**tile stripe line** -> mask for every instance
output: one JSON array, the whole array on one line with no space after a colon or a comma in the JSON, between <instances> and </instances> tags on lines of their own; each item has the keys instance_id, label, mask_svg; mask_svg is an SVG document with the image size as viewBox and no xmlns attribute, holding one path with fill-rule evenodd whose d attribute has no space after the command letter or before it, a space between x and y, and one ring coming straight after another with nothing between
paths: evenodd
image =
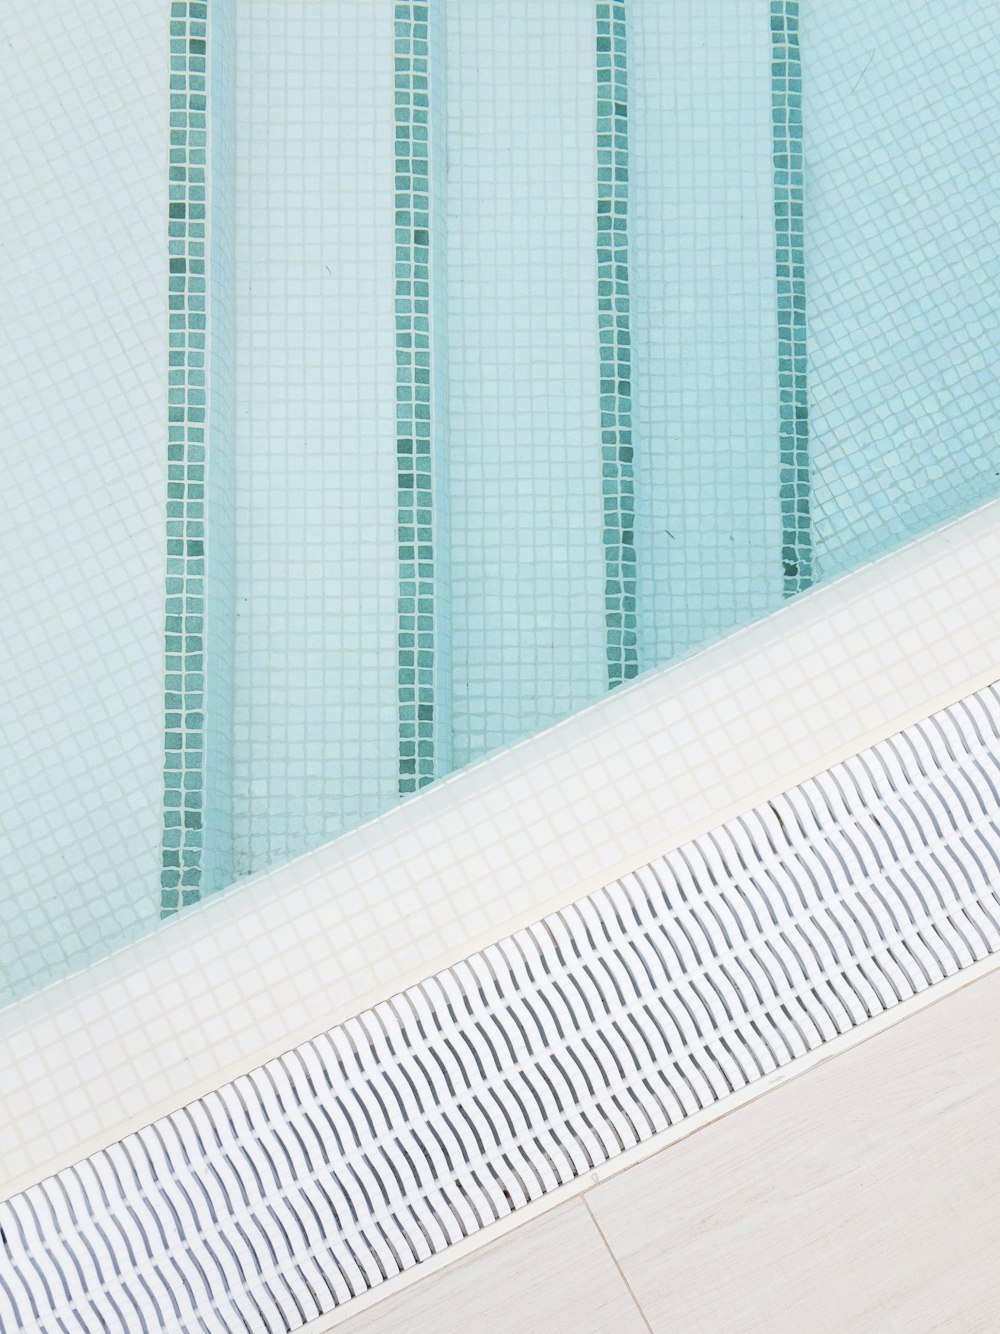
<instances>
[{"instance_id":1,"label":"tile stripe line","mask_svg":"<svg viewBox=\"0 0 1000 1334\"><path fill-rule=\"evenodd\" d=\"M168 248L169 257L168 448L166 519L166 574L164 714L164 796L159 909L164 917L201 898L205 774L205 687L204 664L206 507L205 503L207 310L206 195L208 157L207 0L172 0L170 11L170 138Z\"/></svg>"},{"instance_id":2,"label":"tile stripe line","mask_svg":"<svg viewBox=\"0 0 1000 1334\"><path fill-rule=\"evenodd\" d=\"M771 77L777 300L780 431L780 496L781 502L783 591L786 598L809 587L814 581L810 504L809 435L806 351L806 297L805 293L802 80L799 40L799 0L771 0L770 19L772 53Z\"/></svg>"},{"instance_id":3,"label":"tile stripe line","mask_svg":"<svg viewBox=\"0 0 1000 1334\"><path fill-rule=\"evenodd\" d=\"M395 7L395 329L396 359L398 578L398 791L403 796L430 783L436 775L435 676L436 672L434 510L434 480L431 347L430 80L430 6L427 0L397 0Z\"/></svg>"},{"instance_id":4,"label":"tile stripe line","mask_svg":"<svg viewBox=\"0 0 1000 1334\"><path fill-rule=\"evenodd\" d=\"M68 1328L209 1334L241 1329L286 1334L827 1043L1000 949L1000 692L993 686L978 691L397 994L0 1204L0 1327L63 1334Z\"/></svg>"},{"instance_id":5,"label":"tile stripe line","mask_svg":"<svg viewBox=\"0 0 1000 1334\"><path fill-rule=\"evenodd\" d=\"M609 689L638 674L634 475L632 421L628 243L628 197L629 183L626 0L601 0L596 4L598 317L600 352L600 398L606 648Z\"/></svg>"}]
</instances>

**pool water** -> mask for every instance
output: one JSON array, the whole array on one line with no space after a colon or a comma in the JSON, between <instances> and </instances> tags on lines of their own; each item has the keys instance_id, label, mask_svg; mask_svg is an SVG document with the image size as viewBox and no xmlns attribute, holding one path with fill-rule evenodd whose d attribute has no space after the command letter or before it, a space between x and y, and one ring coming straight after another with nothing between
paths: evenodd
<instances>
[{"instance_id":1,"label":"pool water","mask_svg":"<svg viewBox=\"0 0 1000 1334\"><path fill-rule=\"evenodd\" d=\"M401 773L399 637L411 632L397 603L400 533L395 368L412 332L397 317L409 294L393 223L408 164L421 159L427 196L427 558L423 613L427 727L416 726L418 784L512 742L595 700L617 678L656 666L778 606L789 591L841 572L995 489L996 322L990 115L997 90L981 6L914 19L913 3L806 5L796 34L797 4L528 2L319 6L249 1L235 8L236 623L233 872L248 873L292 855L380 811L398 797ZM783 412L809 411L800 425L807 549L790 557L782 491ZM399 140L391 106L416 137L415 31L427 8L427 140ZM808 299L809 338L779 337L779 279ZM624 243L600 273L601 251L617 235ZM609 616L624 642L610 659ZM386 60L395 19L398 68ZM601 178L608 141L615 180ZM776 180L787 214L775 221ZM617 571L608 550L628 552Z\"/></svg>"},{"instance_id":2,"label":"pool water","mask_svg":"<svg viewBox=\"0 0 1000 1334\"><path fill-rule=\"evenodd\" d=\"M1 914L12 923L3 999L15 998L153 927L161 915L337 836L435 779L555 722L631 678L684 654L1000 491L997 129L996 4L801 0L292 0L175 0L171 180L171 412L167 478L155 461L133 481L135 558L120 558L142 626L104 655L102 699L135 678L129 714L100 713L89 765L66 771L67 732L25 783L15 760ZM11 633L19 717L45 730L64 678L56 668L23 685L32 623L24 611ZM83 802L121 832L101 838L99 874L60 833L62 812ZM55 443L47 451L49 528L80 512L80 481ZM71 570L95 535L71 532L44 559ZM54 584L38 570L34 600Z\"/></svg>"}]
</instances>

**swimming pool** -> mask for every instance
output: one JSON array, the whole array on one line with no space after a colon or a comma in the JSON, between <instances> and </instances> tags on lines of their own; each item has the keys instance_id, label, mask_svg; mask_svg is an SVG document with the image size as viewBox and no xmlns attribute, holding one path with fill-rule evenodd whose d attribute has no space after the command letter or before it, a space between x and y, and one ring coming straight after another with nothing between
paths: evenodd
<instances>
[{"instance_id":1,"label":"swimming pool","mask_svg":"<svg viewBox=\"0 0 1000 1334\"><path fill-rule=\"evenodd\" d=\"M59 302L63 326L21 315L11 490L22 502L6 558L17 574L8 641L12 753L3 883L5 1000L22 995L153 929L163 913L311 849L390 808L400 797L591 703L619 682L678 657L998 492L995 128L998 90L982 5L842 4L608 2L286 3L175 0L168 38L150 2L128 35L87 9L72 26L53 3L50 76L60 88L86 39L138 74L102 104L78 75L80 142L72 264L47 277L38 257L67 226L68 201L36 190L31 151L53 132L42 118L8 146L26 200L11 238L32 277L12 276L13 310ZM40 350L66 365L63 400L32 380ZM170 329L147 329L168 270ZM108 176L125 181L117 213L101 212ZM106 309L122 352L112 355L103 334ZM68 448L72 423L83 424L86 451Z\"/></svg>"},{"instance_id":2,"label":"swimming pool","mask_svg":"<svg viewBox=\"0 0 1000 1334\"><path fill-rule=\"evenodd\" d=\"M249 5L235 12L234 551L235 609L232 875L257 871L379 812L404 792L553 722L640 670L661 664L991 493L997 482L991 431L997 363L989 299L980 282L991 260L986 240L956 254L918 253L927 231L945 241L959 220L946 144L960 138L966 172L989 160L989 130L969 140L969 97L988 97L968 67L983 28L970 7L933 60L909 28L910 4L873 18L861 4L803 19L807 77L801 78L796 5L402 4L365 22L369 9ZM936 127L943 159L929 179L918 136L938 78L950 88L960 67L966 90ZM860 51L873 60L852 100L835 100ZM971 318L987 322L966 365L954 366ZM983 177L967 193L983 218L995 202ZM802 191L809 169L809 246L804 239ZM804 311L807 268L810 298L809 389Z\"/></svg>"}]
</instances>

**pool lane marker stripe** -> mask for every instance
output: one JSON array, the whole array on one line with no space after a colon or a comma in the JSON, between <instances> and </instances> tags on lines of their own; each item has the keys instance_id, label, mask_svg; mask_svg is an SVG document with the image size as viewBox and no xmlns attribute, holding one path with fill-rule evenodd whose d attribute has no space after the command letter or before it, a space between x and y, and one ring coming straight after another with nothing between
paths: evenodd
<instances>
[{"instance_id":1,"label":"pool lane marker stripe","mask_svg":"<svg viewBox=\"0 0 1000 1334\"><path fill-rule=\"evenodd\" d=\"M609 689L638 674L634 476L632 422L628 242L628 189L629 181L626 7L623 0L600 0L596 5L597 125L597 215L598 311L600 354L600 396L606 649Z\"/></svg>"},{"instance_id":2,"label":"pool lane marker stripe","mask_svg":"<svg viewBox=\"0 0 1000 1334\"><path fill-rule=\"evenodd\" d=\"M160 911L166 917L201 897L205 776L205 514L207 327L206 290L206 218L208 90L207 84L208 0L172 0L170 11L170 149L168 222L169 288L168 445L166 535L164 823L161 848Z\"/></svg>"},{"instance_id":3,"label":"pool lane marker stripe","mask_svg":"<svg viewBox=\"0 0 1000 1334\"><path fill-rule=\"evenodd\" d=\"M435 677L436 671L434 526L430 268L430 53L429 4L424 0L397 0L395 7L395 276L396 424L398 555L398 789L401 796L416 791L435 778Z\"/></svg>"},{"instance_id":4,"label":"pool lane marker stripe","mask_svg":"<svg viewBox=\"0 0 1000 1334\"><path fill-rule=\"evenodd\" d=\"M781 503L783 590L786 598L807 588L814 582L810 505L809 434L806 353L806 309L804 255L802 80L799 40L799 0L772 0L770 10L772 56L771 79L778 332L780 431L780 491Z\"/></svg>"}]
</instances>

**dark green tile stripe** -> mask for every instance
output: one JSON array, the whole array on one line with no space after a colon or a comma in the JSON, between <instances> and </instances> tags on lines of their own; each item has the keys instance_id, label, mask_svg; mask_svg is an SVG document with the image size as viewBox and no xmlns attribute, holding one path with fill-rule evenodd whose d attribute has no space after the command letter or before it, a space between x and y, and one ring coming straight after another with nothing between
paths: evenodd
<instances>
[{"instance_id":1,"label":"dark green tile stripe","mask_svg":"<svg viewBox=\"0 0 1000 1334\"><path fill-rule=\"evenodd\" d=\"M170 148L168 244L169 254L169 316L167 558L165 637L165 730L164 819L161 874L161 914L168 915L201 897L205 766L204 719L206 324L207 4L204 0L171 0Z\"/></svg>"},{"instance_id":2,"label":"dark green tile stripe","mask_svg":"<svg viewBox=\"0 0 1000 1334\"><path fill-rule=\"evenodd\" d=\"M430 205L429 124L430 120L429 53L429 5L423 0L397 0L395 7L395 309L399 585L398 628L399 793L404 796L431 782L435 775L435 616L431 384Z\"/></svg>"},{"instance_id":3,"label":"dark green tile stripe","mask_svg":"<svg viewBox=\"0 0 1000 1334\"><path fill-rule=\"evenodd\" d=\"M596 3L597 65L598 294L601 384L600 393L604 527L606 648L609 687L613 688L638 673L636 597L635 516L632 425L628 245L628 115L626 9L624 0Z\"/></svg>"},{"instance_id":4,"label":"dark green tile stripe","mask_svg":"<svg viewBox=\"0 0 1000 1334\"><path fill-rule=\"evenodd\" d=\"M802 85L799 40L799 0L771 0L772 73L772 109L777 285L780 418L780 473L784 596L791 596L813 583L813 561L810 504L808 402L806 356L806 307L804 261Z\"/></svg>"}]
</instances>

